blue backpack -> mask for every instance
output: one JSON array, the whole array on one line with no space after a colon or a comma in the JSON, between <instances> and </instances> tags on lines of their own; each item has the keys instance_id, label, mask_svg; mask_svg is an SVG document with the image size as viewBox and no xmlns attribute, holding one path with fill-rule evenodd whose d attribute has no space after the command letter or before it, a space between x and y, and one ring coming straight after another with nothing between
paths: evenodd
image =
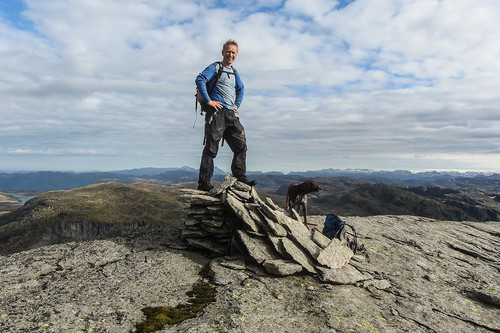
<instances>
[{"instance_id":1,"label":"blue backpack","mask_svg":"<svg viewBox=\"0 0 500 333\"><path fill-rule=\"evenodd\" d=\"M330 239L336 238L340 240L345 240L349 248L355 253L357 248L357 236L355 231L352 226L348 225L343 221L337 215L333 214L328 214L326 217L322 234L323 234ZM346 232L345 227L349 226L353 233Z\"/></svg>"},{"instance_id":2,"label":"blue backpack","mask_svg":"<svg viewBox=\"0 0 500 333\"><path fill-rule=\"evenodd\" d=\"M326 217L323 230L322 233L330 239L336 238L340 239L340 234L343 229L344 229L345 223L337 216L333 214L328 214Z\"/></svg>"}]
</instances>

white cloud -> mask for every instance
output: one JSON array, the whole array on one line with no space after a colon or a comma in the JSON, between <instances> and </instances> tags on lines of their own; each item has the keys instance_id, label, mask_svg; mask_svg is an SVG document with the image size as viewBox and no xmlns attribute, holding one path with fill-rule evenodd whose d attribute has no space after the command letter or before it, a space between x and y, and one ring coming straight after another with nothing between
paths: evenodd
<instances>
[{"instance_id":1,"label":"white cloud","mask_svg":"<svg viewBox=\"0 0 500 333\"><path fill-rule=\"evenodd\" d=\"M121 1L27 0L23 17L34 22L26 31L0 18L0 98L1 168L25 168L17 164L19 154L33 156L32 165L51 166L43 152L53 152L61 162L52 162L55 168L119 169L128 167L198 165L202 138L202 120L198 117L197 128L191 129L194 119L194 77L210 63L220 59L221 44L229 37L240 42L240 51L235 65L245 82L246 94L241 110L241 119L246 128L249 146L249 169L276 170L313 169L333 167L357 167L383 169L467 168L500 170L499 129L500 41L497 37L500 2L493 0L475 2L468 0L371 1L357 0L338 10L336 1L261 1L227 2L223 8L214 1ZM229 169L230 152L224 147L217 162L222 169ZM74 156L88 156L85 163Z\"/></svg>"},{"instance_id":2,"label":"white cloud","mask_svg":"<svg viewBox=\"0 0 500 333\"><path fill-rule=\"evenodd\" d=\"M325 0L310 0L306 1L300 0L285 0L284 10L292 14L300 16L306 16L316 20L322 17L329 12L337 5L337 1Z\"/></svg>"}]
</instances>

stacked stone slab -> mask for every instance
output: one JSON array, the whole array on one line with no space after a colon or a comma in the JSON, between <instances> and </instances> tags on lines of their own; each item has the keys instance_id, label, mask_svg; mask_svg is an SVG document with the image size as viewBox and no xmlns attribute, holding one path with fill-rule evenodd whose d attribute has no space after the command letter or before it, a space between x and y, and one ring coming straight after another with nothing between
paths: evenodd
<instances>
[{"instance_id":1,"label":"stacked stone slab","mask_svg":"<svg viewBox=\"0 0 500 333\"><path fill-rule=\"evenodd\" d=\"M187 215L184 225L182 236L191 246L207 249L217 254L227 254L236 249L243 252L265 268L268 273L284 276L302 272L323 274L327 270L341 268L349 261L353 254L351 250L343 243L336 239L330 240L323 235L316 229L311 230L300 221L300 217L296 214L291 218L269 198L264 201L260 198L254 188L238 181L227 173L224 181L208 192L189 190L179 197L180 201L190 203L190 207L186 211Z\"/></svg>"}]
</instances>

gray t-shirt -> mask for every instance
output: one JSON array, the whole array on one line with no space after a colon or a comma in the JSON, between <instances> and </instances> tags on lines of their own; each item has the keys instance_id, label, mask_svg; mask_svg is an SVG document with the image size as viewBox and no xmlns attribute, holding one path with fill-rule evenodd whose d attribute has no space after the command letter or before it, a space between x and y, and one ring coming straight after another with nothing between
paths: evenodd
<instances>
[{"instance_id":1,"label":"gray t-shirt","mask_svg":"<svg viewBox=\"0 0 500 333\"><path fill-rule=\"evenodd\" d=\"M236 94L235 86L236 86L235 79L236 81L236 76L232 68L224 67L223 71L221 75L216 84L217 89L223 98L225 103L229 109L234 109Z\"/></svg>"}]
</instances>

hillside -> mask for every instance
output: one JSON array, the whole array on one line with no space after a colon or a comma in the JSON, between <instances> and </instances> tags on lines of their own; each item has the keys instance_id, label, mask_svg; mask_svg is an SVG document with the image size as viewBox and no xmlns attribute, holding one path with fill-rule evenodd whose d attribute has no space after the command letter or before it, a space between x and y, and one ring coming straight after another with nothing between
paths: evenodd
<instances>
[{"instance_id":1,"label":"hillside","mask_svg":"<svg viewBox=\"0 0 500 333\"><path fill-rule=\"evenodd\" d=\"M182 225L178 218L186 205L176 201L181 187L195 188L195 183L178 184L166 186L142 183L129 184L103 183L69 190L47 192L37 196L11 213L0 215L0 255L45 245L70 241L92 239L121 233L127 230L152 228L168 224L178 228ZM379 184L367 184L362 181L345 178L341 179L317 179L324 191L309 195L309 214L316 215L332 213L345 216L399 215L415 215L439 220L472 221L500 221L500 203L489 195L480 191L470 189L466 191L433 187L402 187ZM275 193L258 190L261 195L269 197L281 207L285 207L286 185L282 185ZM9 196L8 200L16 199Z\"/></svg>"},{"instance_id":2,"label":"hillside","mask_svg":"<svg viewBox=\"0 0 500 333\"><path fill-rule=\"evenodd\" d=\"M321 179L321 184L326 189L316 196L313 202L312 213L321 214L327 214L329 209L343 215L365 216L378 215L413 215L443 220L464 221L500 221L500 196L475 189L453 189L434 186L413 187L379 184L359 184L351 187L349 191L338 191L339 187L337 182L333 182L328 179Z\"/></svg>"},{"instance_id":3,"label":"hillside","mask_svg":"<svg viewBox=\"0 0 500 333\"><path fill-rule=\"evenodd\" d=\"M309 210L311 214L324 214L333 213L351 216L394 215L413 215L443 220L464 221L500 221L500 195L476 189L457 189L434 186L422 186L414 187L394 185L367 183L363 181L349 178L315 178L323 189L320 193L313 193L309 195ZM284 207L288 184L284 184L275 191L266 193L276 202ZM303 181L306 179L299 179L296 181Z\"/></svg>"},{"instance_id":4,"label":"hillside","mask_svg":"<svg viewBox=\"0 0 500 333\"><path fill-rule=\"evenodd\" d=\"M9 194L0 192L0 215L1 215L8 212L13 210L14 208L15 207L21 203L21 201L13 196Z\"/></svg>"},{"instance_id":5,"label":"hillside","mask_svg":"<svg viewBox=\"0 0 500 333\"><path fill-rule=\"evenodd\" d=\"M298 172L286 174L275 172L266 173L258 172L251 173L251 177L258 182L256 188L259 192L264 193L281 205L285 205L286 188L292 183L304 181L311 178L316 179L324 189L321 193L311 195L310 213L317 214L337 213L342 215L363 216L386 214L414 215L445 220L463 221L500 221L500 175L494 174L443 172L431 172L413 173L402 170L390 172L365 170L345 170L327 169L318 171ZM197 170L187 167L180 168L146 168L103 173L99 172L78 173L58 172L0 173L0 191L45 191L77 188L97 183L114 182L124 184L141 183L145 184L168 185L195 182L197 178ZM224 174L222 170L217 169L213 181L222 181ZM1 208L3 212L18 208L5 203Z\"/></svg>"},{"instance_id":6,"label":"hillside","mask_svg":"<svg viewBox=\"0 0 500 333\"><path fill-rule=\"evenodd\" d=\"M130 184L104 183L70 190L46 192L30 200L22 207L12 213L0 215L0 253L10 253L39 246L69 241L90 239L119 234L129 230L153 228L164 225L181 226L179 216L186 205L177 201L179 186L162 186L150 184Z\"/></svg>"}]
</instances>

